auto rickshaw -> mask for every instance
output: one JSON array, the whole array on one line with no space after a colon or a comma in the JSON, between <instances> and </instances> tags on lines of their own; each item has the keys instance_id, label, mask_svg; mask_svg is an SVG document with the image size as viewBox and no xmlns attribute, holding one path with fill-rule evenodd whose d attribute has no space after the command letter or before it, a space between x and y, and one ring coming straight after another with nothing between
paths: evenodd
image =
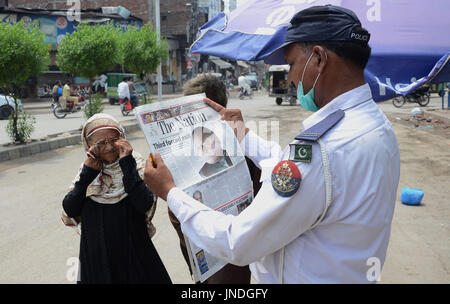
<instances>
[{"instance_id":1,"label":"auto rickshaw","mask_svg":"<svg viewBox=\"0 0 450 304\"><path fill-rule=\"evenodd\" d=\"M109 99L109 103L112 105L119 102L118 90L118 86L120 82L122 82L125 77L131 77L134 83L137 96L143 98L145 103L147 103L147 97L148 93L145 82L135 82L136 78L136 74L118 73L107 73L107 98Z\"/></svg>"},{"instance_id":2,"label":"auto rickshaw","mask_svg":"<svg viewBox=\"0 0 450 304\"><path fill-rule=\"evenodd\" d=\"M291 105L295 105L297 102L296 90L292 87L288 85L287 80L290 68L289 65L272 65L267 73L266 72L266 77L269 81L269 85L268 89L270 97L275 97L275 101L277 105L281 105L283 101L287 102Z\"/></svg>"},{"instance_id":3,"label":"auto rickshaw","mask_svg":"<svg viewBox=\"0 0 450 304\"><path fill-rule=\"evenodd\" d=\"M119 73L107 73L107 98L109 99L109 103L112 105L119 102L118 89L118 84L122 82L125 77L130 77L134 80L136 76L135 74Z\"/></svg>"}]
</instances>

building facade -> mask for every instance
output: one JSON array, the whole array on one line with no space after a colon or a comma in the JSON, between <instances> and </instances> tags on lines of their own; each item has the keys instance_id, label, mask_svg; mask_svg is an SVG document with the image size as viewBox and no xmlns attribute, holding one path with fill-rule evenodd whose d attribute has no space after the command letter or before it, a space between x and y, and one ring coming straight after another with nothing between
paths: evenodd
<instances>
[{"instance_id":1,"label":"building facade","mask_svg":"<svg viewBox=\"0 0 450 304\"><path fill-rule=\"evenodd\" d=\"M153 0L134 0L130 1L116 0L81 0L79 9L85 10L96 9L102 7L109 7L122 6L126 8L135 16L141 19L146 23L150 21L154 23ZM59 0L8 0L10 7L40 9L61 10L76 9L76 4L72 5L67 4L75 1Z\"/></svg>"},{"instance_id":2,"label":"building facade","mask_svg":"<svg viewBox=\"0 0 450 304\"><path fill-rule=\"evenodd\" d=\"M189 47L197 37L198 29L216 14L224 9L224 2L220 0L160 0L160 14L161 34L166 40L169 46L169 56L162 63L163 82L168 85L164 90L166 94L176 88L180 89L183 82L201 72L205 72L211 69L207 56L189 53ZM140 19L142 24L151 23L155 29L155 0L130 0L126 1L114 0L81 0L76 5L77 1L55 0L8 0L8 8L25 8L46 11L56 11L78 10L85 11L96 10L100 12L102 7L113 7L122 6L131 12L132 18ZM52 62L50 70L58 68L54 65L57 44L53 43ZM156 78L153 74L152 83L156 83ZM172 84L174 80L177 84L174 88Z\"/></svg>"},{"instance_id":3,"label":"building facade","mask_svg":"<svg viewBox=\"0 0 450 304\"><path fill-rule=\"evenodd\" d=\"M125 18L119 15L111 15L103 14L101 10L80 10L78 16L72 16L65 10L60 10L33 8L35 9L10 7L0 7L0 22L6 22L13 23L21 21L26 25L36 21L40 29L45 35L45 42L50 52L50 63L47 71L37 77L31 78L27 81L26 89L22 90L21 97L49 97L51 88L55 82L59 81L72 80L77 87L81 89L89 87L89 80L78 77L61 72L56 64L56 57L58 46L65 35L73 33L80 23L80 18L92 24L110 22L114 23L116 27L120 27L125 29L130 26L141 27L143 23L141 19L133 16Z\"/></svg>"},{"instance_id":4,"label":"building facade","mask_svg":"<svg viewBox=\"0 0 450 304\"><path fill-rule=\"evenodd\" d=\"M175 79L179 90L183 81L187 78L189 69L187 68L186 51L192 42L189 38L189 32L196 31L199 25L203 24L208 18L197 19L195 24L196 28L192 28L191 18L196 12L196 0L189 2L182 0L160 0L160 14L161 34L166 40L169 46L169 56L162 63L163 82L166 83L168 88L164 88L165 93L172 91L175 87L170 83ZM79 1L79 6L71 5L66 4L75 2L77 1L55 0L9 0L9 8L23 8L49 10L68 10L72 9L91 10L99 9L103 7L109 7L122 6L131 12L131 16L141 19L143 24L150 23L155 29L155 0L135 0L131 1L109 0L83 0ZM156 78L153 74L152 83L156 82Z\"/></svg>"}]
</instances>

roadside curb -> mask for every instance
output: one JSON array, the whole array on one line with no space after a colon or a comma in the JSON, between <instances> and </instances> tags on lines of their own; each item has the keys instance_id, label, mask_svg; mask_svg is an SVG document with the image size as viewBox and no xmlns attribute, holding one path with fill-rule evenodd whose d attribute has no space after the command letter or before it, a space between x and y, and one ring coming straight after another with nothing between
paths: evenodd
<instances>
[{"instance_id":1,"label":"roadside curb","mask_svg":"<svg viewBox=\"0 0 450 304\"><path fill-rule=\"evenodd\" d=\"M48 104L44 104L44 102L39 102L39 104L27 103L23 103L23 109L26 110L30 111L31 110L38 110L47 109L52 110L52 107L53 101L48 101ZM109 101L102 100L102 104L109 104Z\"/></svg>"},{"instance_id":2,"label":"roadside curb","mask_svg":"<svg viewBox=\"0 0 450 304\"><path fill-rule=\"evenodd\" d=\"M52 109L52 106L53 100L48 100L46 101L40 101L35 103L31 102L22 103L23 109L28 111L33 110ZM181 94L173 94L169 96L164 96L163 94L163 100L171 99L181 97L184 95L180 93ZM108 99L103 97L102 104L106 105L110 104ZM153 96L150 96L150 100L154 100L156 102L159 96L155 95L151 95ZM117 102L115 105L119 105Z\"/></svg>"},{"instance_id":3,"label":"roadside curb","mask_svg":"<svg viewBox=\"0 0 450 304\"><path fill-rule=\"evenodd\" d=\"M77 129L79 130L74 130L65 132L60 134L51 135L51 137L57 137L55 138L47 138L47 139L19 146L7 147L0 148L0 162L4 162L18 159L61 148L68 146L73 145L81 144L81 130ZM124 128L126 133L130 133L135 131L140 130L139 124L137 123L125 124L121 124ZM56 136L66 134L68 133L72 135L58 137Z\"/></svg>"}]
</instances>

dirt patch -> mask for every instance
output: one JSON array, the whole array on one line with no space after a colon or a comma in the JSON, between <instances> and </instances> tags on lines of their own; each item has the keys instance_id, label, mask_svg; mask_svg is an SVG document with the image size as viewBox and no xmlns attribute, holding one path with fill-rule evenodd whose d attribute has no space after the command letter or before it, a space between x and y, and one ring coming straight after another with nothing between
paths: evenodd
<instances>
[{"instance_id":1,"label":"dirt patch","mask_svg":"<svg viewBox=\"0 0 450 304\"><path fill-rule=\"evenodd\" d=\"M444 120L428 114L424 114L413 116L409 114L390 113L385 114L392 123L398 123L413 129L421 130L445 137L445 138L450 139L450 124Z\"/></svg>"}]
</instances>

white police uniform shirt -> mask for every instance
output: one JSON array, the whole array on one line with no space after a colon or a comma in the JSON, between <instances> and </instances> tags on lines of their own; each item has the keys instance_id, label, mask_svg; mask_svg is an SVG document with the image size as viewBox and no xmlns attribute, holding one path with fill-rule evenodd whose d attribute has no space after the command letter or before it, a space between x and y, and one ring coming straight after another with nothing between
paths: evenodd
<instances>
[{"instance_id":1,"label":"white police uniform shirt","mask_svg":"<svg viewBox=\"0 0 450 304\"><path fill-rule=\"evenodd\" d=\"M277 144L263 140L250 131L241 143L246 155L262 168L262 187L250 206L237 216L226 215L213 210L190 197L178 188L173 188L168 195L168 205L180 222L182 230L195 244L217 257L237 265L250 265L253 277L260 283L371 283L367 275L373 265L368 262L378 259L380 268L384 263L390 235L390 230L399 178L400 164L398 144L390 123L372 99L369 86L365 84L339 96L302 122L304 131L340 108L345 111L345 116L321 138L331 173L331 206L326 210L326 191L324 165L320 145L313 142L311 163L297 162L302 178L298 191L290 197L282 197L274 191L271 181L271 170L279 161L289 159L289 146L283 152ZM311 229L325 211L325 217Z\"/></svg>"}]
</instances>

